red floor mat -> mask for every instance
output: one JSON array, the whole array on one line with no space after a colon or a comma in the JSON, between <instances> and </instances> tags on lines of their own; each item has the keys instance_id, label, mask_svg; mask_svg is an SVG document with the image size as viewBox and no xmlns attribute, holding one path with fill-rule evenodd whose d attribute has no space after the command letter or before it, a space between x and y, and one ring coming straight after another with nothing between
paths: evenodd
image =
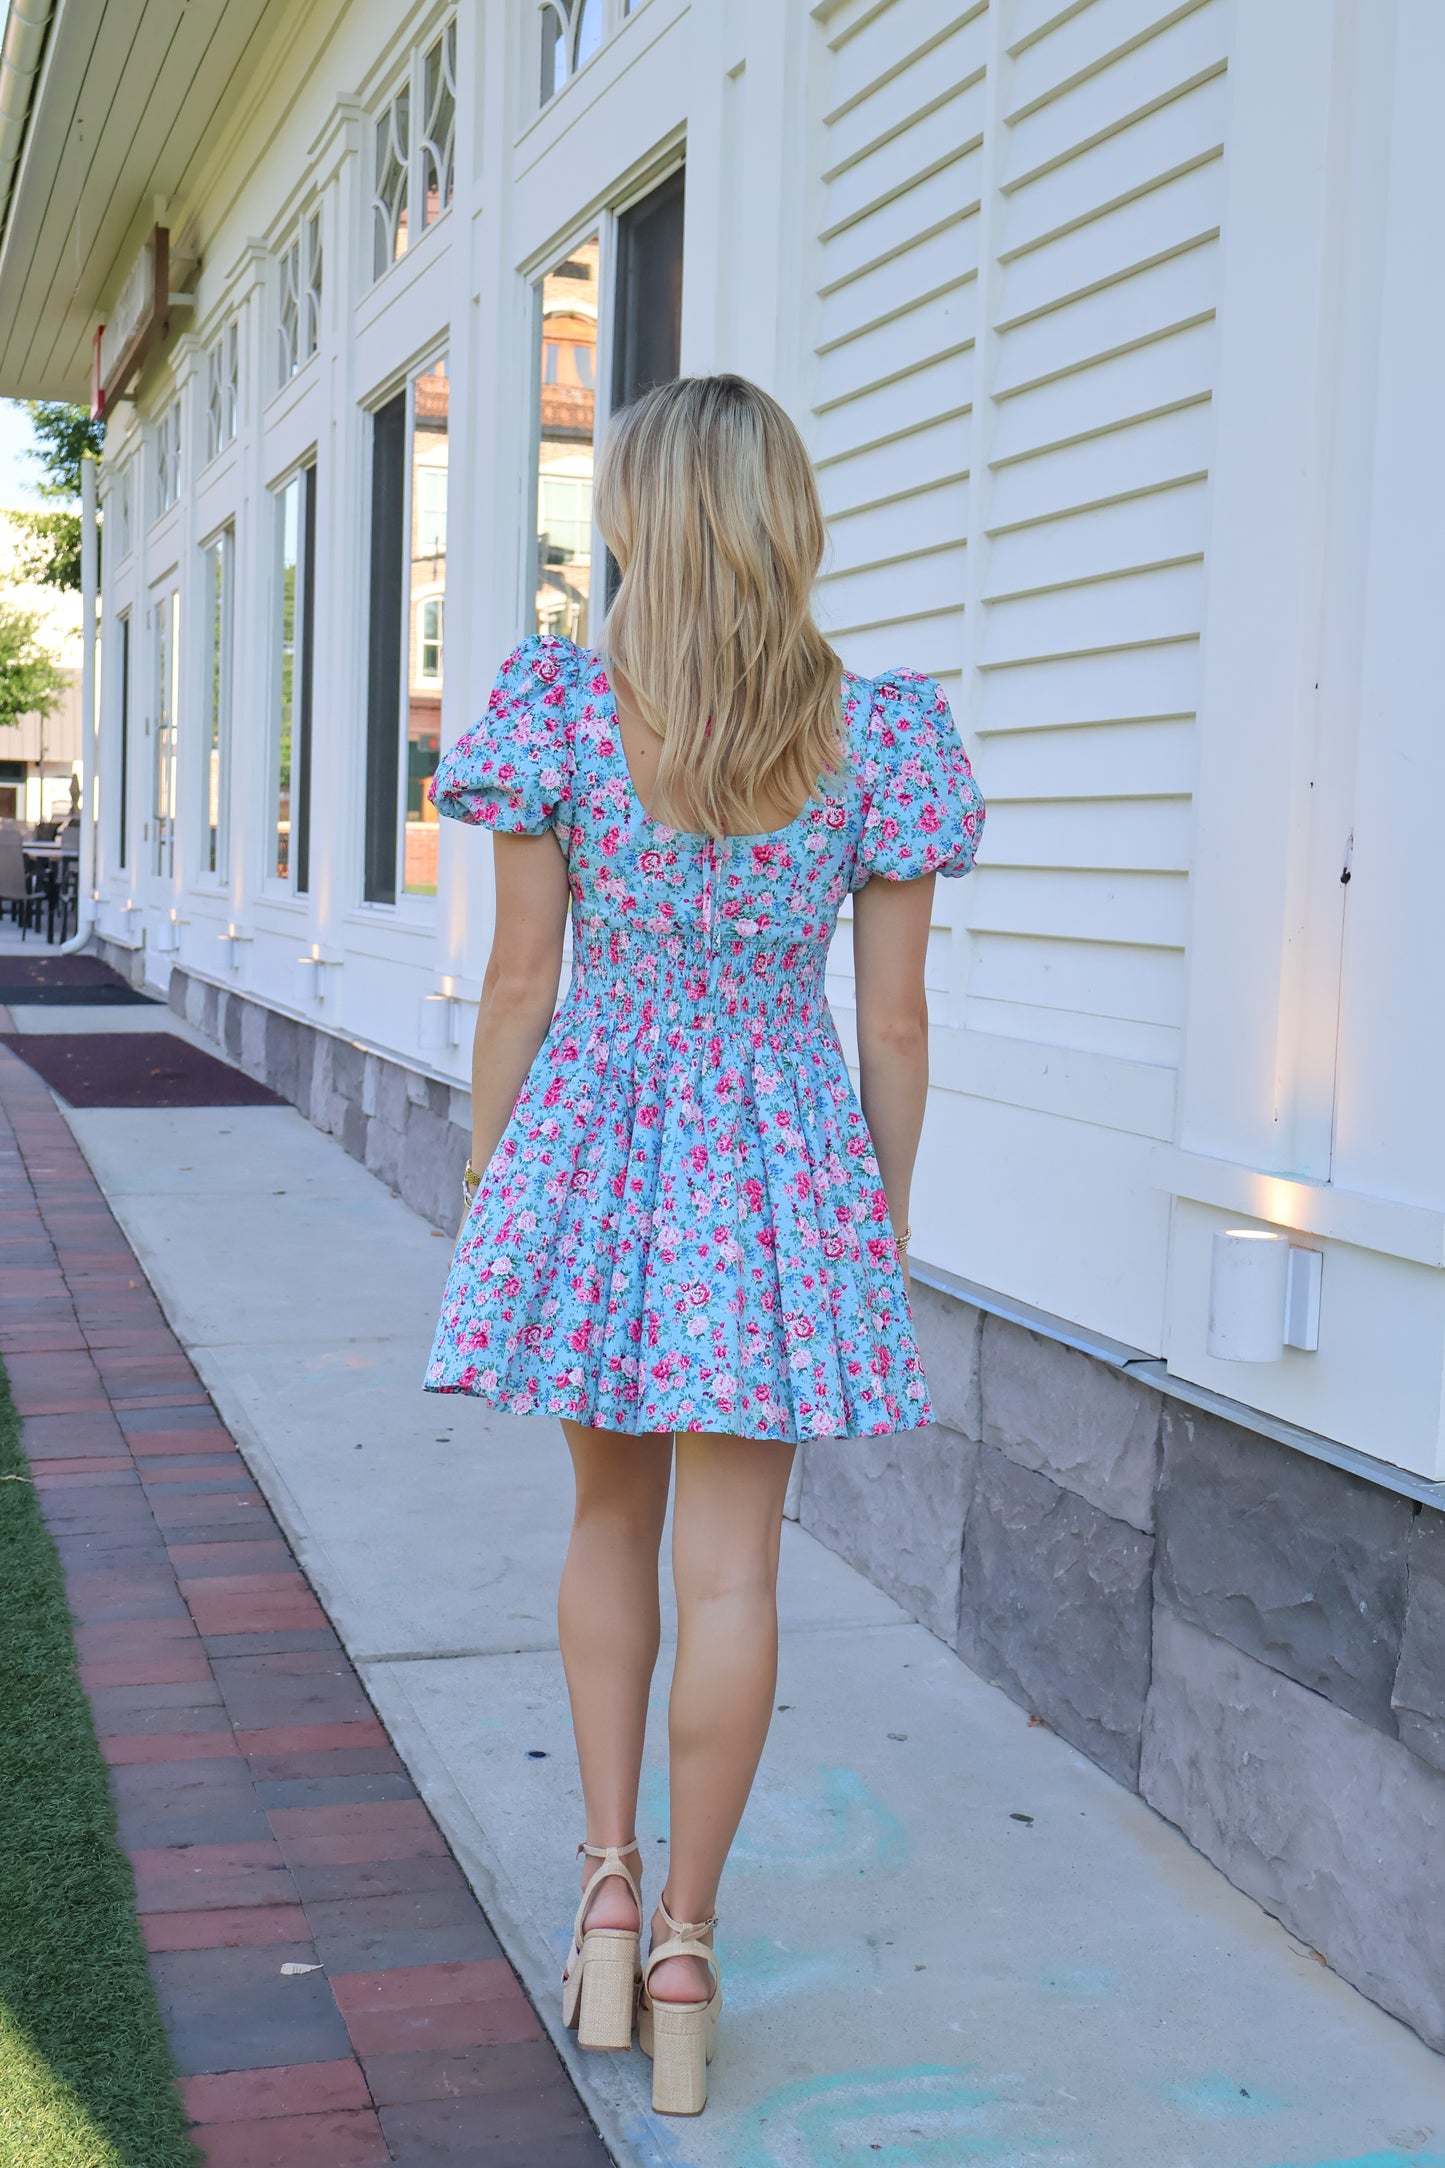
<instances>
[{"instance_id":1,"label":"red floor mat","mask_svg":"<svg viewBox=\"0 0 1445 2168\"><path fill-rule=\"evenodd\" d=\"M155 1107L277 1105L286 1103L264 1086L184 1040L165 1032L123 1032L109 1033L0 1034L0 1042L36 1072L69 1104L76 1107Z\"/></svg>"},{"instance_id":2,"label":"red floor mat","mask_svg":"<svg viewBox=\"0 0 1445 2168\"><path fill-rule=\"evenodd\" d=\"M29 956L12 952L0 953L0 1006L39 1004L94 1005L156 1004L153 997L138 991L96 956L81 953L70 956L37 955Z\"/></svg>"}]
</instances>

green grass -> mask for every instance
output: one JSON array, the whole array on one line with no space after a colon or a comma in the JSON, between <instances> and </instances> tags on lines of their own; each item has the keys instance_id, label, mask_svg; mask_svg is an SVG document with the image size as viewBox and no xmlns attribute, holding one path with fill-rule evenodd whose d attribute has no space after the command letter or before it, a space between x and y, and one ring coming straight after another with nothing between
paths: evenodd
<instances>
[{"instance_id":1,"label":"green grass","mask_svg":"<svg viewBox=\"0 0 1445 2168\"><path fill-rule=\"evenodd\" d=\"M41 1517L20 1444L20 1425L0 1368L0 2168L196 2168L135 1914L132 1872L118 1845L105 1771L79 1678L59 1558Z\"/></svg>"}]
</instances>

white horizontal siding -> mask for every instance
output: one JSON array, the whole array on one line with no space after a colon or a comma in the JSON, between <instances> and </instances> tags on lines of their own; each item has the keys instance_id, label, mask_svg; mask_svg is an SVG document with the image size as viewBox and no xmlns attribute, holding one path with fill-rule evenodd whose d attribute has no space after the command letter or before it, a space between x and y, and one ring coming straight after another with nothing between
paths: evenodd
<instances>
[{"instance_id":1,"label":"white horizontal siding","mask_svg":"<svg viewBox=\"0 0 1445 2168\"><path fill-rule=\"evenodd\" d=\"M991 815L971 921L973 954L964 1012L968 1028L1169 1067L1177 1063L1183 1007L1199 632L1202 621L1217 247L1223 205L1224 37L1220 0L1169 9L1152 0L1094 0L1083 8L1013 7L997 156L1002 177L990 229L993 259L981 284L994 350L987 409L984 532L974 538L978 608L969 646L979 674L971 713Z\"/></svg>"}]
</instances>

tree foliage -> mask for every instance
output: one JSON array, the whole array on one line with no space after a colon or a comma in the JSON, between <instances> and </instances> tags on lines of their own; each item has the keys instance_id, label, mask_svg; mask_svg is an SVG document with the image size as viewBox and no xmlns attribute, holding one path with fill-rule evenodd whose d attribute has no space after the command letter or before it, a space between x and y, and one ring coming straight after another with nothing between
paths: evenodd
<instances>
[{"instance_id":1,"label":"tree foliage","mask_svg":"<svg viewBox=\"0 0 1445 2168\"><path fill-rule=\"evenodd\" d=\"M49 401L26 401L26 405L37 441L28 456L41 467L43 477L37 485L41 496L74 504L81 495L81 459L86 456L100 458L106 428L103 419L93 418L87 408L65 402Z\"/></svg>"},{"instance_id":2,"label":"tree foliage","mask_svg":"<svg viewBox=\"0 0 1445 2168\"><path fill-rule=\"evenodd\" d=\"M13 726L29 713L49 714L57 705L67 681L66 673L44 648L40 620L32 613L0 600L0 728Z\"/></svg>"},{"instance_id":3,"label":"tree foliage","mask_svg":"<svg viewBox=\"0 0 1445 2168\"><path fill-rule=\"evenodd\" d=\"M81 515L73 511L58 509L45 511L15 510L6 514L14 534L14 577L78 593L81 588Z\"/></svg>"}]
</instances>

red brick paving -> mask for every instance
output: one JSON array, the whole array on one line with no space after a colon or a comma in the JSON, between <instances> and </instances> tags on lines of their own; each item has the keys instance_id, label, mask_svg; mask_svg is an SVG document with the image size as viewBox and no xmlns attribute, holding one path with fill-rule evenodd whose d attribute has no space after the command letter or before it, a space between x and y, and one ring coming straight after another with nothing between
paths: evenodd
<instances>
[{"instance_id":1,"label":"red brick paving","mask_svg":"<svg viewBox=\"0 0 1445 2168\"><path fill-rule=\"evenodd\" d=\"M235 1446L173 1334L45 1085L7 1050L0 1050L0 1336L40 1500L65 1567L80 1662L136 1883L138 1911L196 2142L209 2168L422 2168L445 2160L489 2168L606 2168L608 2157L519 1983L387 1736Z\"/></svg>"}]
</instances>

